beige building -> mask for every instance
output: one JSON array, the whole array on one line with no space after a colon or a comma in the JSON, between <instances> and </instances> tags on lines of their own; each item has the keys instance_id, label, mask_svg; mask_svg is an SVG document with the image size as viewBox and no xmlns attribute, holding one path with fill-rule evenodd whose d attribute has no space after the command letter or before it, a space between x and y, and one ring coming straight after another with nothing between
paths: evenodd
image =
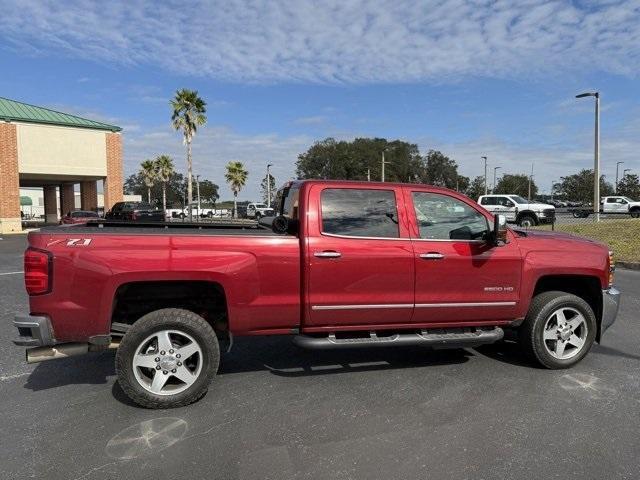
<instances>
[{"instance_id":1,"label":"beige building","mask_svg":"<svg viewBox=\"0 0 640 480\"><path fill-rule=\"evenodd\" d=\"M58 219L58 204L62 215L75 208L75 191L78 184L80 193L80 209L95 210L98 206L98 182L102 183L104 195L104 207L108 209L123 198L123 173L121 128L71 115L7 99L0 97L0 234L21 231L20 187L37 187L43 189L44 214L48 223L56 223Z\"/></svg>"}]
</instances>

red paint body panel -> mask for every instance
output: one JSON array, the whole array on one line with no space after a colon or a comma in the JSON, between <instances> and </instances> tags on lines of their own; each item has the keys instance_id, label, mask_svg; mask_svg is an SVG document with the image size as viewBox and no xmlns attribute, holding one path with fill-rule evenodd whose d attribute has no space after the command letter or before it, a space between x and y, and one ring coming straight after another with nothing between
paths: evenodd
<instances>
[{"instance_id":1,"label":"red paint body panel","mask_svg":"<svg viewBox=\"0 0 640 480\"><path fill-rule=\"evenodd\" d=\"M492 215L468 198L446 189L414 185L327 181L306 181L299 184L300 227L298 236L248 235L177 234L159 227L149 232L133 233L125 227L118 233L87 232L73 227L29 233L29 245L53 253L53 287L50 294L30 296L30 312L51 317L56 340L60 342L85 341L91 336L109 334L115 294L119 286L130 282L197 280L214 282L222 286L227 300L230 330L237 335L289 334L294 328L306 332L463 326L506 325L525 316L537 281L545 275L585 275L598 278L605 289L608 281L608 249L604 245L568 235L532 232L523 238L509 231L509 244L496 248L481 242L420 240L410 193L415 190L449 195L466 203L493 221ZM325 235L321 231L320 191L329 188L374 188L394 191L397 202L399 239L349 238ZM455 307L428 304L509 302L503 306ZM373 306L391 304L395 308L322 309L328 306ZM343 256L334 259L318 258L313 253L328 250L339 251ZM444 254L443 260L425 261L418 255L434 251ZM71 238L91 239L89 243L67 244Z\"/></svg>"}]
</instances>

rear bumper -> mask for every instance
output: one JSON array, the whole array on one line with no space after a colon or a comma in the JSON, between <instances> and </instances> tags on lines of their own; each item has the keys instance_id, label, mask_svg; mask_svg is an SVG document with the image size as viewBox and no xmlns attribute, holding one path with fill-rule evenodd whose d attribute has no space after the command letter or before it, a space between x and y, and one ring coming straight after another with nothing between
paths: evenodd
<instances>
[{"instance_id":1,"label":"rear bumper","mask_svg":"<svg viewBox=\"0 0 640 480\"><path fill-rule=\"evenodd\" d=\"M602 313L600 335L602 335L615 321L618 312L620 300L620 293L616 288L612 287L602 291Z\"/></svg>"},{"instance_id":2,"label":"rear bumper","mask_svg":"<svg viewBox=\"0 0 640 480\"><path fill-rule=\"evenodd\" d=\"M53 332L49 318L44 316L22 315L16 315L12 324L18 329L18 337L13 339L13 343L17 345L30 347L35 346L50 346L56 343L53 336Z\"/></svg>"}]
</instances>

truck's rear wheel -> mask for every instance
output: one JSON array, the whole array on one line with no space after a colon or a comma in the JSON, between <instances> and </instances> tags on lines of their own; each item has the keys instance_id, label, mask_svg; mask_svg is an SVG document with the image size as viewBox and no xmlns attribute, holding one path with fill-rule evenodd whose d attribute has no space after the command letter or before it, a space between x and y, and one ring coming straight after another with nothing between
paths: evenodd
<instances>
[{"instance_id":1,"label":"truck's rear wheel","mask_svg":"<svg viewBox=\"0 0 640 480\"><path fill-rule=\"evenodd\" d=\"M640 209L634 209L630 211L630 216L633 218L640 218Z\"/></svg>"},{"instance_id":2,"label":"truck's rear wheel","mask_svg":"<svg viewBox=\"0 0 640 480\"><path fill-rule=\"evenodd\" d=\"M133 324L122 339L116 355L116 370L121 388L135 403L148 408L169 408L187 405L199 399L206 393L209 384L218 369L220 352L217 338L212 328L203 318L192 312L180 309L163 309L149 313Z\"/></svg>"},{"instance_id":3,"label":"truck's rear wheel","mask_svg":"<svg viewBox=\"0 0 640 480\"><path fill-rule=\"evenodd\" d=\"M540 293L533 300L525 320L519 329L519 341L522 348L529 357L544 367L552 369L568 368L576 364L587 354L595 339L597 326L595 316L589 304L579 297L565 292L555 291Z\"/></svg>"}]
</instances>

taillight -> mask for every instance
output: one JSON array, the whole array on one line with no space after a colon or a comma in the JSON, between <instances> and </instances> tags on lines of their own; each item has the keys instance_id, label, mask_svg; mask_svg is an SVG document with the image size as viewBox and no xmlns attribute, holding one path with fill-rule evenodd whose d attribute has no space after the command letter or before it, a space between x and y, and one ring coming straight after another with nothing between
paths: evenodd
<instances>
[{"instance_id":1,"label":"taillight","mask_svg":"<svg viewBox=\"0 0 640 480\"><path fill-rule=\"evenodd\" d=\"M609 288L613 286L614 280L615 264L614 253L613 251L609 251L609 255L608 262L609 266L608 279L608 284Z\"/></svg>"},{"instance_id":2,"label":"taillight","mask_svg":"<svg viewBox=\"0 0 640 480\"><path fill-rule=\"evenodd\" d=\"M30 295L37 295L50 293L52 285L52 257L51 253L46 251L29 248L25 251L24 258L24 274L26 291Z\"/></svg>"}]
</instances>

